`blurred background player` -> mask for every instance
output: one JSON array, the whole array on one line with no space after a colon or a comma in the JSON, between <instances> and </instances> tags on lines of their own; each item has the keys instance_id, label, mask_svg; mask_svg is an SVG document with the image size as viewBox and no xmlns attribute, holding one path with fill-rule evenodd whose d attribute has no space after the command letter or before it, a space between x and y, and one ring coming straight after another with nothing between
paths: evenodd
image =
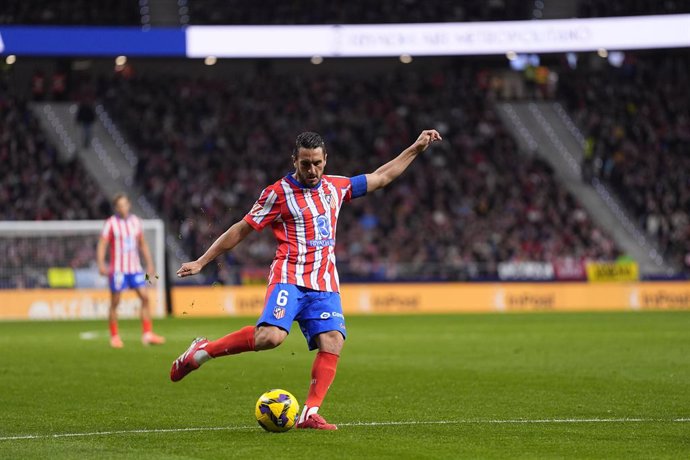
<instances>
[{"instance_id":1,"label":"blurred background player","mask_svg":"<svg viewBox=\"0 0 690 460\"><path fill-rule=\"evenodd\" d=\"M148 275L152 277L155 271L149 247L144 237L140 218L130 213L131 204L128 197L122 193L118 193L114 197L112 202L115 214L106 220L97 248L97 256L99 271L102 275L109 277L109 285L111 293L111 300L109 314L110 343L113 348L123 348L123 343L118 333L117 308L121 299L121 293L126 289L133 289L141 301L142 341L143 345L155 345L164 343L166 339L153 333L149 298L146 288L147 277L142 269L139 254L139 249L143 255ZM108 246L110 246L110 266L106 266L105 255Z\"/></svg>"},{"instance_id":2,"label":"blurred background player","mask_svg":"<svg viewBox=\"0 0 690 460\"><path fill-rule=\"evenodd\" d=\"M311 384L297 427L326 430L338 429L317 413L335 376L337 364L346 336L346 330L339 291L339 282L335 262L335 238L338 214L344 203L384 187L394 180L433 142L442 140L437 130L424 130L414 143L399 155L370 174L347 177L323 175L327 160L324 141L318 134L310 132L302 133L297 137L292 159L296 171L264 189L249 213L217 239L202 257L193 262L183 263L177 274L181 277L194 275L218 256L232 249L254 230L259 231L270 225L278 244L274 261L271 265L264 309L255 326L248 326L215 341L198 338L194 340L188 350L175 360L171 369L171 380L178 381L209 359L221 356L276 348L286 339L294 320L298 322L311 350L318 349L311 373Z\"/></svg>"}]
</instances>

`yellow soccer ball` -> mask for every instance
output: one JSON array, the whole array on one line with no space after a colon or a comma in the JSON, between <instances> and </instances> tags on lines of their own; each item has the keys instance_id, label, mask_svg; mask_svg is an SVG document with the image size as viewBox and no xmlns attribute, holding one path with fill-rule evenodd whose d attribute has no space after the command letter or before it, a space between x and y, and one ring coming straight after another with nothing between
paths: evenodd
<instances>
[{"instance_id":1,"label":"yellow soccer ball","mask_svg":"<svg viewBox=\"0 0 690 460\"><path fill-rule=\"evenodd\" d=\"M280 389L274 389L263 393L256 403L255 413L256 419L260 426L270 432L284 432L289 430L294 427L299 416L299 405L297 400L290 392Z\"/></svg>"}]
</instances>

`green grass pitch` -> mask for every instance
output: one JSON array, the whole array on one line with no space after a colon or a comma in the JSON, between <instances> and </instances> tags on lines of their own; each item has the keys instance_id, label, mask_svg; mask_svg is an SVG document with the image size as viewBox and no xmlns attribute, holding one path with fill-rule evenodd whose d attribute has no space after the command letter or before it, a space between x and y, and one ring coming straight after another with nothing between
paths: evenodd
<instances>
[{"instance_id":1,"label":"green grass pitch","mask_svg":"<svg viewBox=\"0 0 690 460\"><path fill-rule=\"evenodd\" d=\"M301 402L306 395L313 353L308 352L297 327L280 349L216 359L175 385L167 379L171 362L197 334L215 338L253 321L249 319L170 319L157 322L157 331L169 337L166 346L145 348L139 342L139 322L121 322L124 350L109 349L105 322L0 322L0 458L456 458L686 458L690 457L690 312L643 312L637 313L526 314L437 316L349 317L348 338L335 381L321 411L329 421L342 424L337 432L290 431L284 434L265 433L252 418L256 399L265 390L278 387L292 391Z\"/></svg>"}]
</instances>

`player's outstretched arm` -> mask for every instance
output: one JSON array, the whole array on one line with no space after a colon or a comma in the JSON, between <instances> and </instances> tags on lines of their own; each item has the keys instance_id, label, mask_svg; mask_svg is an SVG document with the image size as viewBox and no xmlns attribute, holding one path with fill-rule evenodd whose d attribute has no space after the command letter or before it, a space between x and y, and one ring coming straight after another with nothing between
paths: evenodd
<instances>
[{"instance_id":1,"label":"player's outstretched arm","mask_svg":"<svg viewBox=\"0 0 690 460\"><path fill-rule=\"evenodd\" d=\"M434 142L442 140L441 136L437 130L424 130L413 144L407 148L395 158L380 167L372 173L366 174L367 184L367 192L371 192L385 187L402 174L417 156L424 151Z\"/></svg>"},{"instance_id":2,"label":"player's outstretched arm","mask_svg":"<svg viewBox=\"0 0 690 460\"><path fill-rule=\"evenodd\" d=\"M109 274L108 268L105 262L105 258L106 252L108 245L108 240L104 238L99 238L97 249L97 262L99 269L99 273L104 276L108 276Z\"/></svg>"},{"instance_id":3,"label":"player's outstretched arm","mask_svg":"<svg viewBox=\"0 0 690 460\"><path fill-rule=\"evenodd\" d=\"M240 220L232 226L218 238L200 258L195 261L183 263L177 273L178 277L186 277L199 273L203 267L223 253L231 250L252 232L253 228L244 220Z\"/></svg>"}]
</instances>

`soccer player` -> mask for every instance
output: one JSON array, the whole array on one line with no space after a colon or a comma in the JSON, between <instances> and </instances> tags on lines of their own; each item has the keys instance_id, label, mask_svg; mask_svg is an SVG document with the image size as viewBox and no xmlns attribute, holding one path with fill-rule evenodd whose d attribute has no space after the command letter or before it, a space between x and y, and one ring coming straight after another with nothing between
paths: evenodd
<instances>
[{"instance_id":1,"label":"soccer player","mask_svg":"<svg viewBox=\"0 0 690 460\"><path fill-rule=\"evenodd\" d=\"M259 231L270 225L278 244L275 258L270 268L264 311L255 326L247 326L215 341L199 338L195 339L187 350L173 362L170 375L172 381L178 381L212 358L245 352L267 350L279 346L286 338L294 321L298 322L310 350L318 349L311 372L311 384L297 427L335 431L336 426L327 422L318 411L335 376L337 364L346 336L346 328L339 293L339 283L335 263L336 221L343 204L386 186L403 173L415 158L441 137L437 130L424 130L415 142L396 157L373 172L350 178L323 174L328 159L323 139L317 133L305 132L297 137L292 158L296 170L264 189L249 213L220 236L198 260L182 264L177 273L180 278L198 274L202 268L221 254L232 249L254 230Z\"/></svg>"},{"instance_id":2,"label":"soccer player","mask_svg":"<svg viewBox=\"0 0 690 460\"><path fill-rule=\"evenodd\" d=\"M166 339L153 333L148 294L145 288L146 278L140 262L139 249L143 255L149 276L154 275L154 266L149 247L143 235L141 222L138 217L130 213L131 204L128 197L122 193L118 193L114 197L112 202L115 214L107 219L97 246L97 258L100 274L109 277L109 283L111 294L111 300L109 313L110 345L114 348L123 348L123 343L118 333L117 308L120 302L122 291L129 288L134 290L141 301L142 341L143 345L155 345L164 343ZM110 262L108 268L105 261L106 249L110 245Z\"/></svg>"}]
</instances>

